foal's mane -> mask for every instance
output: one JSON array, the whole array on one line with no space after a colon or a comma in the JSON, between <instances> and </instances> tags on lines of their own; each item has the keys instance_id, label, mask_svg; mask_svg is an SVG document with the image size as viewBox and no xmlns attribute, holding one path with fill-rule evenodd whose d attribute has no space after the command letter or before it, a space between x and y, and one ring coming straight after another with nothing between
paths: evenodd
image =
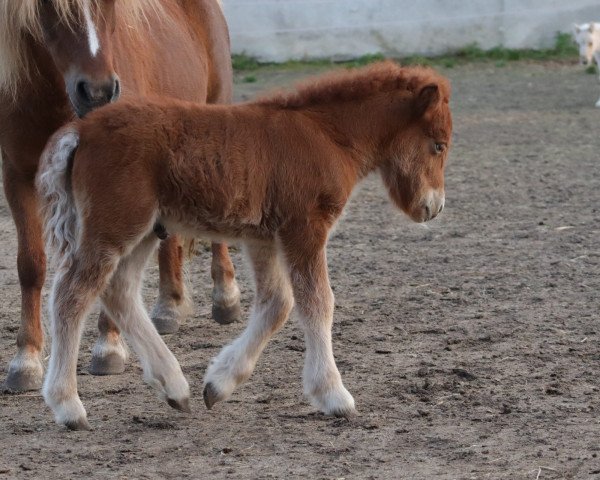
<instances>
[{"instance_id":1,"label":"foal's mane","mask_svg":"<svg viewBox=\"0 0 600 480\"><path fill-rule=\"evenodd\" d=\"M31 74L31 67L26 56L25 41L27 33L37 39L42 36L39 0L0 0L0 93L8 91L12 96L16 95L17 84L20 79ZM118 21L123 21L136 29L146 17L146 13L152 10L162 12L161 0L119 0L116 5ZM70 26L77 21L77 12L81 11L87 0L52 0L60 17L65 24ZM89 0L91 4L100 3L100 0Z\"/></svg>"},{"instance_id":2,"label":"foal's mane","mask_svg":"<svg viewBox=\"0 0 600 480\"><path fill-rule=\"evenodd\" d=\"M262 105L291 109L303 108L323 104L328 104L337 102L358 101L380 93L402 90L412 93L429 84L435 84L439 86L442 98L447 101L450 93L450 88L446 79L430 68L424 67L402 67L392 61L383 61L361 69L336 71L299 84L294 92L277 92L269 96L261 98L256 102Z\"/></svg>"}]
</instances>

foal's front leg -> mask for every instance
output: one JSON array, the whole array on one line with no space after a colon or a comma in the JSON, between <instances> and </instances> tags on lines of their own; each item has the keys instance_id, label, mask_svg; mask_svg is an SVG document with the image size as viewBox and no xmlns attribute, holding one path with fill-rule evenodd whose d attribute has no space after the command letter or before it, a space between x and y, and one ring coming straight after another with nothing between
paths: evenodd
<instances>
[{"instance_id":1,"label":"foal's front leg","mask_svg":"<svg viewBox=\"0 0 600 480\"><path fill-rule=\"evenodd\" d=\"M347 416L355 412L354 399L344 386L333 356L331 334L333 320L334 300L328 277L325 247L325 234L320 235L313 232L296 233L284 240L284 249L289 265L296 307L300 322L305 334L306 350L303 376L304 392L313 405L328 415Z\"/></svg>"},{"instance_id":2,"label":"foal's front leg","mask_svg":"<svg viewBox=\"0 0 600 480\"><path fill-rule=\"evenodd\" d=\"M242 335L223 349L210 365L204 378L204 397L206 405L209 409L217 402L227 399L236 387L250 376L260 355L270 338L287 320L293 304L293 298L288 278L274 245L249 245L246 250L254 271L256 288L255 299L248 324Z\"/></svg>"}]
</instances>

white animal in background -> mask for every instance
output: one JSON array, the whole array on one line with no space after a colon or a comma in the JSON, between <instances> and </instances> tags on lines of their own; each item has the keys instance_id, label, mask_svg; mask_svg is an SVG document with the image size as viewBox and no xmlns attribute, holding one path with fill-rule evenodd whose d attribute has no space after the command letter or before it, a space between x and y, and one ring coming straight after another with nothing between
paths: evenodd
<instances>
[{"instance_id":1,"label":"white animal in background","mask_svg":"<svg viewBox=\"0 0 600 480\"><path fill-rule=\"evenodd\" d=\"M592 64L592 60L596 60L596 64L600 65L600 23L585 23L583 24L574 24L573 29L574 36L579 48L580 62L584 65Z\"/></svg>"},{"instance_id":2,"label":"white animal in background","mask_svg":"<svg viewBox=\"0 0 600 480\"><path fill-rule=\"evenodd\" d=\"M600 68L600 23L585 23L583 24L574 24L573 29L574 38L579 47L580 63L584 65L592 65L593 59ZM599 98L595 105L595 106L600 108L600 100Z\"/></svg>"}]
</instances>

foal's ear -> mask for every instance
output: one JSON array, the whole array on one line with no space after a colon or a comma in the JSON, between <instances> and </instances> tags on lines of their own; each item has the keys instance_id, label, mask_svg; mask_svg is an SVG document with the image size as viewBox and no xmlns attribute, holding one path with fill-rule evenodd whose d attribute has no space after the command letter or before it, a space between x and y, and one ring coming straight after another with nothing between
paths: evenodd
<instances>
[{"instance_id":1,"label":"foal's ear","mask_svg":"<svg viewBox=\"0 0 600 480\"><path fill-rule=\"evenodd\" d=\"M419 92L415 100L415 112L417 117L420 117L425 114L426 111L433 106L438 104L440 100L440 93L438 85L434 83L424 86Z\"/></svg>"},{"instance_id":2,"label":"foal's ear","mask_svg":"<svg viewBox=\"0 0 600 480\"><path fill-rule=\"evenodd\" d=\"M575 34L579 34L581 30L581 27L577 24L573 24L573 30Z\"/></svg>"}]
</instances>

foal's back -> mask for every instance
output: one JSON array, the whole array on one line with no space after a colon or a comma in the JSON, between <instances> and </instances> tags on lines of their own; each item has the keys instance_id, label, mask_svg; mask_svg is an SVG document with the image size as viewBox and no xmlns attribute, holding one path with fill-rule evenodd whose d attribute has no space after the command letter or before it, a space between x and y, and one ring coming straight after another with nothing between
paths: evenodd
<instances>
[{"instance_id":1,"label":"foal's back","mask_svg":"<svg viewBox=\"0 0 600 480\"><path fill-rule=\"evenodd\" d=\"M269 239L280 226L281 218L290 218L295 210L300 213L320 201L343 205L351 189L346 177L355 177L355 172L341 171L345 164L338 158L341 154L334 142L320 131L319 125L309 120L300 112L280 110L254 103L234 106L202 105L169 100L143 101L132 100L110 105L73 124L79 135L79 145L74 158L72 176L73 190L85 192L91 209L108 201L130 203L132 209L139 209L143 203L149 210L157 204L165 221L207 227L207 232L230 237L248 236Z\"/></svg>"}]
</instances>

